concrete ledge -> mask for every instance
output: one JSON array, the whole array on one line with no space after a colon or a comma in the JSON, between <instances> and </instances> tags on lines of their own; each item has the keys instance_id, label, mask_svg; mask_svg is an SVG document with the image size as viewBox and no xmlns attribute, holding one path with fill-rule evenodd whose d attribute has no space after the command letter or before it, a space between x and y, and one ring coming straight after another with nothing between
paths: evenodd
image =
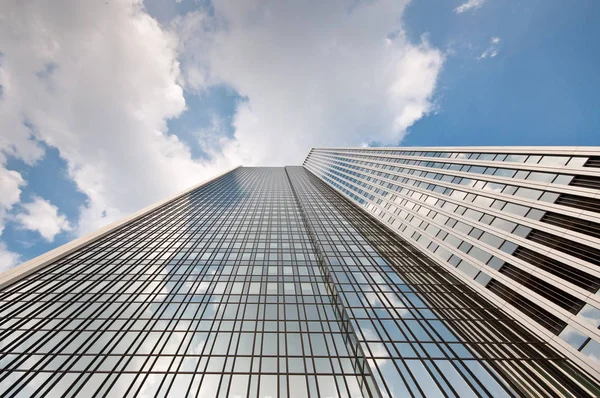
<instances>
[{"instance_id":1,"label":"concrete ledge","mask_svg":"<svg viewBox=\"0 0 600 398\"><path fill-rule=\"evenodd\" d=\"M575 156L596 156L600 154L600 146L459 146L453 147L449 146L441 147L408 147L314 147L310 151L337 151L350 149L351 150L378 151L398 151L435 152L465 152L488 153L517 154L537 154ZM437 158L428 158L432 160Z\"/></svg>"}]
</instances>

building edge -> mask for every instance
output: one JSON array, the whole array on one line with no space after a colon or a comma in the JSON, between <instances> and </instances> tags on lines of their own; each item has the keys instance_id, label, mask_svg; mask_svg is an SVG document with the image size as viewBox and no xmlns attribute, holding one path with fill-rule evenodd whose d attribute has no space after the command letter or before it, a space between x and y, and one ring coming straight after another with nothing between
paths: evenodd
<instances>
[{"instance_id":1,"label":"building edge","mask_svg":"<svg viewBox=\"0 0 600 398\"><path fill-rule=\"evenodd\" d=\"M10 269L0 273L0 289L5 286L75 251L80 248L97 240L105 236L118 228L126 225L139 219L146 214L186 195L195 190L220 178L243 166L239 165L228 170L172 196L152 204L119 220L113 222L95 231L73 240L23 263Z\"/></svg>"},{"instance_id":2,"label":"building edge","mask_svg":"<svg viewBox=\"0 0 600 398\"><path fill-rule=\"evenodd\" d=\"M330 151L341 150L357 150L355 149L368 150L399 151L397 150L424 152L432 151L441 152L455 152L460 151L484 153L501 153L508 149L513 153L540 154L552 155L553 154L559 154L575 156L596 156L600 150L600 146L444 146L440 147L432 146L404 146L393 146L391 147L312 147L309 153L315 150L326 150ZM305 161L309 158L307 154Z\"/></svg>"}]
</instances>

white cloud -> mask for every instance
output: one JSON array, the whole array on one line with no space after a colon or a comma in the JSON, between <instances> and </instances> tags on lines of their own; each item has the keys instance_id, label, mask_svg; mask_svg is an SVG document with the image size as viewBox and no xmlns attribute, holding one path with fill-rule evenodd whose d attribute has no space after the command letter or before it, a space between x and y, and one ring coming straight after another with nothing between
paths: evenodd
<instances>
[{"instance_id":1,"label":"white cloud","mask_svg":"<svg viewBox=\"0 0 600 398\"><path fill-rule=\"evenodd\" d=\"M173 30L179 34L184 78L188 88L201 90L212 84L227 84L248 100L239 105L233 120L235 139L223 147L224 153L252 164L299 164L312 146L360 145L371 140L387 144L398 144L410 126L433 108L431 100L444 56L423 38L419 43L411 43L403 32L401 20L407 1L354 2L341 0L305 2L285 1L240 2L227 0L213 1L214 17L197 10L173 22Z\"/></svg>"},{"instance_id":2,"label":"white cloud","mask_svg":"<svg viewBox=\"0 0 600 398\"><path fill-rule=\"evenodd\" d=\"M5 212L11 209L20 200L21 188L25 183L20 173L13 170L8 170L3 163L0 155L0 235L2 231L1 221Z\"/></svg>"},{"instance_id":3,"label":"white cloud","mask_svg":"<svg viewBox=\"0 0 600 398\"><path fill-rule=\"evenodd\" d=\"M13 131L1 149L11 155L34 161L42 155L30 135L56 148L67 162L69 175L89 200L81 211L79 233L87 232L204 179L227 165L206 166L193 160L189 150L177 137L167 132L166 120L179 115L185 108L176 50L176 39L162 28L144 10L140 0L117 0L83 3L77 0L37 1L4 3L0 21L0 48L3 53L0 68L4 90L0 104L0 125L4 131ZM33 127L32 132L22 124L25 120ZM11 152L6 148L19 148Z\"/></svg>"},{"instance_id":4,"label":"white cloud","mask_svg":"<svg viewBox=\"0 0 600 398\"><path fill-rule=\"evenodd\" d=\"M476 58L480 60L487 58L493 58L497 56L499 51L498 46L501 40L499 37L492 37L490 40L489 46Z\"/></svg>"},{"instance_id":5,"label":"white cloud","mask_svg":"<svg viewBox=\"0 0 600 398\"><path fill-rule=\"evenodd\" d=\"M0 272L5 271L17 265L20 260L20 256L16 253L9 251L4 243L0 241Z\"/></svg>"},{"instance_id":6,"label":"white cloud","mask_svg":"<svg viewBox=\"0 0 600 398\"><path fill-rule=\"evenodd\" d=\"M359 145L373 141L397 145L412 124L434 108L432 97L445 56L423 39L413 44L404 34L401 17L408 1L386 0L363 2L339 0L306 2L214 0L214 13L195 11L177 19L166 30L147 14L140 0L117 0L93 2L33 0L25 2L3 2L0 18L0 76L3 92L0 101L0 130L10 132L0 138L0 151L32 163L44 156L39 141L56 148L67 163L69 175L87 198L76 227L80 235L238 164L300 164L311 146ZM237 107L233 120L235 139L208 137L220 128L218 122L199 133L212 159L201 161L193 159L189 148L167 129L167 119L178 117L186 108L182 87L199 92L215 84L226 84L248 100Z\"/></svg>"},{"instance_id":7,"label":"white cloud","mask_svg":"<svg viewBox=\"0 0 600 398\"><path fill-rule=\"evenodd\" d=\"M6 168L6 160L0 151L0 236L2 235L5 225L6 219L9 213L12 209L20 200L21 188L25 183L20 173ZM17 264L20 258L18 254L8 250L5 243L0 240L0 272L10 268Z\"/></svg>"},{"instance_id":8,"label":"white cloud","mask_svg":"<svg viewBox=\"0 0 600 398\"><path fill-rule=\"evenodd\" d=\"M214 113L211 117L210 123L206 126L194 132L193 134L197 141L197 145L202 151L210 156L219 155L220 150L229 140L229 139L226 133L226 125L227 121L218 115Z\"/></svg>"},{"instance_id":9,"label":"white cloud","mask_svg":"<svg viewBox=\"0 0 600 398\"><path fill-rule=\"evenodd\" d=\"M460 14L470 10L474 11L482 7L485 1L486 0L468 0L467 2L460 5L454 9L454 13Z\"/></svg>"},{"instance_id":10,"label":"white cloud","mask_svg":"<svg viewBox=\"0 0 600 398\"><path fill-rule=\"evenodd\" d=\"M58 213L58 208L50 203L50 202L39 197L35 197L32 202L21 204L23 211L16 215L16 219L20 226L25 229L39 232L42 237L49 242L53 241L56 235L64 231L70 231L71 227L65 216Z\"/></svg>"},{"instance_id":11,"label":"white cloud","mask_svg":"<svg viewBox=\"0 0 600 398\"><path fill-rule=\"evenodd\" d=\"M5 222L8 214L15 204L16 204L20 201L21 189L25 182L20 173L6 168L6 162L1 152L0 155L0 237L2 234L5 226Z\"/></svg>"}]
</instances>

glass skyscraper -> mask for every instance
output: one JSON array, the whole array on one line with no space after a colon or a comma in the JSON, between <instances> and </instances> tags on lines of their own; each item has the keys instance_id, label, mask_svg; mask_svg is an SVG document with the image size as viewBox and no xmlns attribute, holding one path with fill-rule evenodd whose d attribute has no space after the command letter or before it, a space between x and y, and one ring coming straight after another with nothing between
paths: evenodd
<instances>
[{"instance_id":1,"label":"glass skyscraper","mask_svg":"<svg viewBox=\"0 0 600 398\"><path fill-rule=\"evenodd\" d=\"M539 266L541 272L528 272L515 252L521 248L536 249L522 243L535 230L552 234L538 224L544 223L573 232L552 235L596 251L593 221L588 216L599 196L594 177L597 155L579 161L578 170L589 166L585 188L564 182L558 193L577 197L562 205L558 196L551 205L529 206L547 212L535 220L524 215L519 226L532 228L527 234L500 233L505 242L491 250L485 236L496 231L493 222L482 228L468 251L447 245L421 223L414 225L395 209L405 209L421 221L428 216L414 207L435 208L437 202L401 190L405 187L419 193L438 191L410 184L408 178L446 182L434 176L411 174L412 169L457 176L475 173L402 163L407 160L437 161L396 148L387 156L374 149L312 150L303 167L237 168L178 196L0 275L0 395L8 397L52 396L263 397L338 397L599 396L600 390L593 352L584 347L599 340L592 331L593 312L586 307L599 308L597 290L580 288L568 280L558 291L584 301L568 318L554 308L561 307L530 286L538 279L552 286L558 285L548 270L528 259L529 267ZM545 206L557 207L592 206L591 210L581 209L570 224L543 221L549 211ZM474 247L503 263L497 267L468 259ZM565 332L569 327L586 338L576 349ZM456 197L466 210L481 210L472 199ZM489 192L482 187L449 181L467 191ZM508 177L518 189L530 182L515 175ZM495 199L511 202L502 191L489 190ZM556 245L540 254L556 261ZM584 273L585 267L563 262L563 273L570 267ZM442 248L465 264L437 255ZM429 223L439 229L450 232L440 220ZM483 171L478 180L498 182ZM497 271L510 265L522 274ZM479 225L456 215L457 223ZM544 191L553 192L553 182L544 182ZM511 241L517 246L510 254L504 244ZM468 159L466 164L484 163L484 159ZM514 220L506 206L498 211ZM416 238L408 226L431 242ZM589 236L592 243L582 243L581 235ZM598 275L597 264L586 275ZM464 273L467 264L479 271ZM595 189L594 195L579 195ZM525 162L520 169L532 170Z\"/></svg>"}]
</instances>

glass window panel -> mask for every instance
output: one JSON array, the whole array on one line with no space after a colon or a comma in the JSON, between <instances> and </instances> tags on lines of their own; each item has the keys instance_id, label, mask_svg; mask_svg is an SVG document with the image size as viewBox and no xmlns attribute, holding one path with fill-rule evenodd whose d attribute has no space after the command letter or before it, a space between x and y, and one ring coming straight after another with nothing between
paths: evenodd
<instances>
[{"instance_id":1,"label":"glass window panel","mask_svg":"<svg viewBox=\"0 0 600 398\"><path fill-rule=\"evenodd\" d=\"M485 264L489 261L492 256L492 255L481 249L477 247L473 247L469 252L468 254L484 264Z\"/></svg>"},{"instance_id":2,"label":"glass window panel","mask_svg":"<svg viewBox=\"0 0 600 398\"><path fill-rule=\"evenodd\" d=\"M527 213L526 217L537 221L541 220L545 213L546 212L538 209L532 209Z\"/></svg>"},{"instance_id":3,"label":"glass window panel","mask_svg":"<svg viewBox=\"0 0 600 398\"><path fill-rule=\"evenodd\" d=\"M596 327L600 326L600 310L590 304L586 304L580 311L578 315L594 325L594 327Z\"/></svg>"},{"instance_id":4,"label":"glass window panel","mask_svg":"<svg viewBox=\"0 0 600 398\"><path fill-rule=\"evenodd\" d=\"M515 243L509 241L505 241L503 245L500 248L500 249L508 254L511 254L516 250L517 246Z\"/></svg>"},{"instance_id":5,"label":"glass window panel","mask_svg":"<svg viewBox=\"0 0 600 398\"><path fill-rule=\"evenodd\" d=\"M294 283L290 283L286 282L285 284L284 282L284 293L287 294L295 294L295 290Z\"/></svg>"},{"instance_id":6,"label":"glass window panel","mask_svg":"<svg viewBox=\"0 0 600 398\"><path fill-rule=\"evenodd\" d=\"M586 336L573 327L568 324L559 335L560 337L575 349L579 350L584 342L587 340L587 336Z\"/></svg>"},{"instance_id":7,"label":"glass window panel","mask_svg":"<svg viewBox=\"0 0 600 398\"><path fill-rule=\"evenodd\" d=\"M514 178L519 179L526 179L528 176L530 172L526 170L520 170L515 174Z\"/></svg>"},{"instance_id":8,"label":"glass window panel","mask_svg":"<svg viewBox=\"0 0 600 398\"><path fill-rule=\"evenodd\" d=\"M550 183L555 179L556 175L556 174L551 173L537 172L531 172L527 178L527 180L529 180L537 182Z\"/></svg>"},{"instance_id":9,"label":"glass window panel","mask_svg":"<svg viewBox=\"0 0 600 398\"><path fill-rule=\"evenodd\" d=\"M517 224L513 222L497 217L492 221L491 226L492 226L510 233L515 229Z\"/></svg>"},{"instance_id":10,"label":"glass window panel","mask_svg":"<svg viewBox=\"0 0 600 398\"><path fill-rule=\"evenodd\" d=\"M588 342L581 350L582 353L587 356L591 359L599 363L600 363L600 343L594 340L590 339Z\"/></svg>"},{"instance_id":11,"label":"glass window panel","mask_svg":"<svg viewBox=\"0 0 600 398\"><path fill-rule=\"evenodd\" d=\"M573 180L574 176L561 174L560 176L559 174L553 182L555 184L564 185L568 185Z\"/></svg>"},{"instance_id":12,"label":"glass window panel","mask_svg":"<svg viewBox=\"0 0 600 398\"><path fill-rule=\"evenodd\" d=\"M260 386L259 384L260 389L259 398L274 398L278 397L278 377L275 375L261 375L260 378Z\"/></svg>"},{"instance_id":13,"label":"glass window panel","mask_svg":"<svg viewBox=\"0 0 600 398\"><path fill-rule=\"evenodd\" d=\"M524 163L527 158L527 155L521 155L513 154L509 154L506 159L507 162L513 162Z\"/></svg>"},{"instance_id":14,"label":"glass window panel","mask_svg":"<svg viewBox=\"0 0 600 398\"><path fill-rule=\"evenodd\" d=\"M583 167L583 165L587 162L588 158L586 157L572 157L567 164L568 167Z\"/></svg>"},{"instance_id":15,"label":"glass window panel","mask_svg":"<svg viewBox=\"0 0 600 398\"><path fill-rule=\"evenodd\" d=\"M485 387L491 394L494 398L501 397L509 397L515 394L509 394L498 381L492 377L492 372L483 363L476 361L465 361L464 363L473 373L476 379L485 386Z\"/></svg>"},{"instance_id":16,"label":"glass window panel","mask_svg":"<svg viewBox=\"0 0 600 398\"><path fill-rule=\"evenodd\" d=\"M495 218L495 217L488 214L484 214L480 220L478 221L485 224L490 225Z\"/></svg>"},{"instance_id":17,"label":"glass window panel","mask_svg":"<svg viewBox=\"0 0 600 398\"><path fill-rule=\"evenodd\" d=\"M228 396L230 398L244 398L248 396L249 375L240 375L234 374L231 379L230 389Z\"/></svg>"},{"instance_id":18,"label":"glass window panel","mask_svg":"<svg viewBox=\"0 0 600 398\"><path fill-rule=\"evenodd\" d=\"M213 398L217 396L217 392L219 385L221 377L220 375L212 374L205 374L200 385L200 388L197 396L203 398Z\"/></svg>"},{"instance_id":19,"label":"glass window panel","mask_svg":"<svg viewBox=\"0 0 600 398\"><path fill-rule=\"evenodd\" d=\"M503 190L502 193L506 194L507 195L513 195L514 193L517 189L517 187L511 185L507 185Z\"/></svg>"},{"instance_id":20,"label":"glass window panel","mask_svg":"<svg viewBox=\"0 0 600 398\"><path fill-rule=\"evenodd\" d=\"M317 377L319 389L319 396L324 397L328 397L335 398L339 396L337 390L334 377L332 376L319 375Z\"/></svg>"},{"instance_id":21,"label":"glass window panel","mask_svg":"<svg viewBox=\"0 0 600 398\"><path fill-rule=\"evenodd\" d=\"M494 175L499 177L512 178L516 172L516 171L517 170L500 168L495 171Z\"/></svg>"},{"instance_id":22,"label":"glass window panel","mask_svg":"<svg viewBox=\"0 0 600 398\"><path fill-rule=\"evenodd\" d=\"M425 394L426 397L443 397L444 395L439 389L439 388L426 369L422 362L417 360L406 360L406 363L417 383L421 388Z\"/></svg>"},{"instance_id":23,"label":"glass window panel","mask_svg":"<svg viewBox=\"0 0 600 398\"><path fill-rule=\"evenodd\" d=\"M198 363L199 359L199 357L184 357L182 360L180 367L180 370L184 372L194 372Z\"/></svg>"},{"instance_id":24,"label":"glass window panel","mask_svg":"<svg viewBox=\"0 0 600 398\"><path fill-rule=\"evenodd\" d=\"M467 209L463 215L476 221L478 221L483 215L484 214L480 212L475 210L469 209Z\"/></svg>"},{"instance_id":25,"label":"glass window panel","mask_svg":"<svg viewBox=\"0 0 600 398\"><path fill-rule=\"evenodd\" d=\"M475 393L465 381L461 375L451 363L450 361L442 360L436 360L435 363L436 365L444 375L449 382L456 391L460 397L467 397L476 396Z\"/></svg>"},{"instance_id":26,"label":"glass window panel","mask_svg":"<svg viewBox=\"0 0 600 398\"><path fill-rule=\"evenodd\" d=\"M458 266L457 269L464 273L466 275L471 279L475 277L479 271L480 270L467 262L463 260Z\"/></svg>"},{"instance_id":27,"label":"glass window panel","mask_svg":"<svg viewBox=\"0 0 600 398\"><path fill-rule=\"evenodd\" d=\"M292 356L295 355L302 355L302 347L300 334L294 333L288 333L290 332L286 333L287 343L287 353Z\"/></svg>"},{"instance_id":28,"label":"glass window panel","mask_svg":"<svg viewBox=\"0 0 600 398\"><path fill-rule=\"evenodd\" d=\"M460 246L459 245L459 250L463 251L464 253L468 253L471 248L474 246L469 243L465 242L462 242Z\"/></svg>"},{"instance_id":29,"label":"glass window panel","mask_svg":"<svg viewBox=\"0 0 600 398\"><path fill-rule=\"evenodd\" d=\"M492 203L492 208L499 209L497 210L502 210L506 203L505 201L499 200L495 200L493 204Z\"/></svg>"},{"instance_id":30,"label":"glass window panel","mask_svg":"<svg viewBox=\"0 0 600 398\"><path fill-rule=\"evenodd\" d=\"M290 375L288 377L290 396L290 398L304 398L309 396L306 383L306 377L303 375Z\"/></svg>"},{"instance_id":31,"label":"glass window panel","mask_svg":"<svg viewBox=\"0 0 600 398\"><path fill-rule=\"evenodd\" d=\"M515 195L528 199L532 200L536 200L541 196L542 192L538 190L527 188L521 187L516 191Z\"/></svg>"},{"instance_id":32,"label":"glass window panel","mask_svg":"<svg viewBox=\"0 0 600 398\"><path fill-rule=\"evenodd\" d=\"M554 203L559 196L559 194L552 192L545 192L540 198L539 200L548 203Z\"/></svg>"},{"instance_id":33,"label":"glass window panel","mask_svg":"<svg viewBox=\"0 0 600 398\"><path fill-rule=\"evenodd\" d=\"M454 229L465 234L467 234L474 228L462 222L457 222L455 226L454 225Z\"/></svg>"},{"instance_id":34,"label":"glass window panel","mask_svg":"<svg viewBox=\"0 0 600 398\"><path fill-rule=\"evenodd\" d=\"M543 156L541 160L540 159L539 164L549 166L558 167L566 165L570 158L566 156Z\"/></svg>"},{"instance_id":35,"label":"glass window panel","mask_svg":"<svg viewBox=\"0 0 600 398\"><path fill-rule=\"evenodd\" d=\"M478 160L487 161L491 161L495 160L496 156L496 154L486 153L480 155Z\"/></svg>"},{"instance_id":36,"label":"glass window panel","mask_svg":"<svg viewBox=\"0 0 600 398\"><path fill-rule=\"evenodd\" d=\"M493 203L494 199L488 197L480 196L478 195L473 202L475 204L484 207L489 207Z\"/></svg>"},{"instance_id":37,"label":"glass window panel","mask_svg":"<svg viewBox=\"0 0 600 398\"><path fill-rule=\"evenodd\" d=\"M524 206L519 205L512 203L507 203L504 208L503 211L505 211L513 214L519 216L525 216L529 210L529 208Z\"/></svg>"},{"instance_id":38,"label":"glass window panel","mask_svg":"<svg viewBox=\"0 0 600 398\"><path fill-rule=\"evenodd\" d=\"M482 271L482 272L479 273L475 279L475 281L482 285L482 286L486 286L490 281L492 279L489 275Z\"/></svg>"},{"instance_id":39,"label":"glass window panel","mask_svg":"<svg viewBox=\"0 0 600 398\"><path fill-rule=\"evenodd\" d=\"M487 265L492 268L496 270L499 270L505 262L502 260L494 256L493 256Z\"/></svg>"}]
</instances>

